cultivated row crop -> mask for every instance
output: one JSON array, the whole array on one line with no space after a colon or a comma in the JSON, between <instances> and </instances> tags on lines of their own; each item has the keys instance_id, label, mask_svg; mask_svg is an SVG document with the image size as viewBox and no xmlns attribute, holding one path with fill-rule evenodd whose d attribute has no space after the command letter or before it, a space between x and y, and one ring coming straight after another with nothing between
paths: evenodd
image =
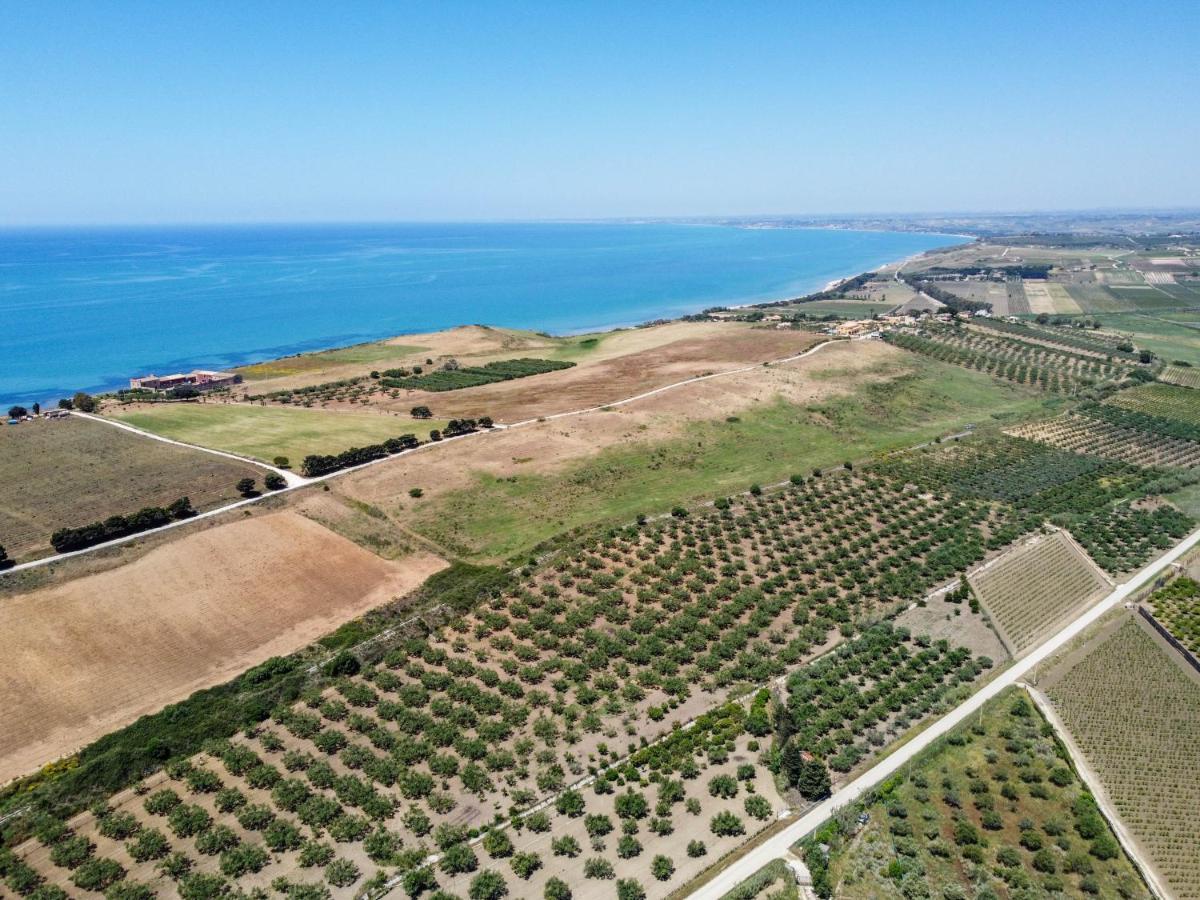
<instances>
[{"instance_id":1,"label":"cultivated row crop","mask_svg":"<svg viewBox=\"0 0 1200 900\"><path fill-rule=\"evenodd\" d=\"M1053 626L1107 590L1108 584L1092 564L1070 542L1061 532L1035 538L970 578L971 585L1013 652L1019 653L1031 646Z\"/></svg>"},{"instance_id":2,"label":"cultivated row crop","mask_svg":"<svg viewBox=\"0 0 1200 900\"><path fill-rule=\"evenodd\" d=\"M1075 453L1090 454L1146 467L1167 468L1200 468L1200 442L1170 437L1163 434L1115 424L1092 417L1088 414L1081 415L1069 414L1056 419L1023 425L1005 432L1011 435L1047 444ZM1098 407L1121 413L1125 412L1112 407Z\"/></svg>"},{"instance_id":3,"label":"cultivated row crop","mask_svg":"<svg viewBox=\"0 0 1200 900\"><path fill-rule=\"evenodd\" d=\"M1178 641L1195 655L1200 657L1200 583L1187 576L1178 578L1170 584L1151 595L1147 602L1156 619L1167 628Z\"/></svg>"},{"instance_id":4,"label":"cultivated row crop","mask_svg":"<svg viewBox=\"0 0 1200 900\"><path fill-rule=\"evenodd\" d=\"M1200 897L1200 818L1195 814L1200 792L1200 685L1181 668L1183 662L1131 617L1046 690L1066 725L1102 781L1126 826L1130 827L1178 897Z\"/></svg>"},{"instance_id":5,"label":"cultivated row crop","mask_svg":"<svg viewBox=\"0 0 1200 900\"><path fill-rule=\"evenodd\" d=\"M1040 345L997 334L993 336L976 330L951 327L934 329L924 334L890 333L886 338L897 346L947 362L974 369L1014 382L1036 386L1049 391L1071 393L1082 387L1119 377L1126 369L1107 360Z\"/></svg>"}]
</instances>

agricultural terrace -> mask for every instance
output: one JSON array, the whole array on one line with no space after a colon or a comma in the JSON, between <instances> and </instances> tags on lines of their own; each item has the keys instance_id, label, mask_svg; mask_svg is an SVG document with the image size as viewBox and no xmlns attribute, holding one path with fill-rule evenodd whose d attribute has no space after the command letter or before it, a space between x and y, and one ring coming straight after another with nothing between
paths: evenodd
<instances>
[{"instance_id":1,"label":"agricultural terrace","mask_svg":"<svg viewBox=\"0 0 1200 900\"><path fill-rule=\"evenodd\" d=\"M1109 590L1109 584L1096 568L1061 531L1035 536L971 576L969 582L1012 653L1016 655L1036 644L1058 624L1082 610Z\"/></svg>"},{"instance_id":2,"label":"agricultural terrace","mask_svg":"<svg viewBox=\"0 0 1200 900\"><path fill-rule=\"evenodd\" d=\"M921 335L903 332L891 332L885 335L885 339L896 346L946 362L985 372L999 378L1056 392L1073 393L1081 388L1122 376L1129 368L1098 357L1029 342L1007 335L959 326L932 326Z\"/></svg>"},{"instance_id":3,"label":"agricultural terrace","mask_svg":"<svg viewBox=\"0 0 1200 900\"><path fill-rule=\"evenodd\" d=\"M610 868L658 895L771 819L780 805L749 741L771 733L765 693L749 712L737 704L672 737L661 751L644 745L721 702L733 689L765 683L828 647L860 616L900 606L960 571L983 553L977 503L949 501L845 473L718 505L709 512L620 529L590 546L553 553L542 569L525 569L522 584L426 638L405 638L374 667L362 669L351 659L333 666L334 681L305 690L300 701L212 752L222 763L170 767L179 784L121 798L125 840L154 827L146 865L132 856L144 850L102 842L88 816L75 825L83 839L49 860L63 833L50 828L44 853L31 844L22 849L26 865L60 884L99 869L138 881L179 876L189 894L196 879L217 872L248 887L283 876L348 890L370 876L369 865L416 867L432 844L450 847L546 797L556 797L554 815L581 820L586 835L557 832L533 816L528 827L539 841L573 837L548 852L508 849L504 836L484 838L470 882L491 868L521 894L520 879L549 877L557 853L607 893ZM817 666L802 690L823 714L802 736L841 769L963 691L988 664L942 642L925 645L901 631L878 625ZM631 752L635 767L669 765L688 785L642 801L622 799L645 778L617 760ZM607 770L580 802L558 794L575 779ZM433 879L472 872L471 856L456 849L463 870L437 867ZM39 877L17 866L23 884ZM158 876L157 858L172 860Z\"/></svg>"},{"instance_id":4,"label":"agricultural terrace","mask_svg":"<svg viewBox=\"0 0 1200 900\"><path fill-rule=\"evenodd\" d=\"M1020 438L1003 436L959 442L901 455L874 465L876 471L930 489L993 502L993 521L988 530L987 549L1000 549L1027 532L1038 530L1049 518L1065 526L1099 566L1113 574L1139 567L1194 525L1193 519L1171 506L1128 502L1177 490L1188 481L1182 477L1088 455L1075 454Z\"/></svg>"},{"instance_id":5,"label":"agricultural terrace","mask_svg":"<svg viewBox=\"0 0 1200 900\"><path fill-rule=\"evenodd\" d=\"M1180 439L1132 428L1127 428L1085 415L1068 414L1055 419L1022 425L1005 432L1010 435L1043 443L1075 453L1086 453L1141 466L1168 468L1194 468L1200 466L1200 442Z\"/></svg>"},{"instance_id":6,"label":"agricultural terrace","mask_svg":"<svg viewBox=\"0 0 1200 900\"><path fill-rule=\"evenodd\" d=\"M1200 389L1200 368L1192 366L1179 366L1173 365L1165 368L1159 375L1159 380L1168 384L1195 389Z\"/></svg>"},{"instance_id":7,"label":"agricultural terrace","mask_svg":"<svg viewBox=\"0 0 1200 900\"><path fill-rule=\"evenodd\" d=\"M335 455L351 447L379 444L390 438L413 432L423 441L432 429L444 429L446 422L439 419L414 420L410 416L386 415L375 412L356 413L245 404L185 403L157 403L113 408L107 411L113 417L137 427L169 438L271 462L282 456L296 469L308 455Z\"/></svg>"},{"instance_id":8,"label":"agricultural terrace","mask_svg":"<svg viewBox=\"0 0 1200 900\"><path fill-rule=\"evenodd\" d=\"M1193 426L1200 427L1200 403L1195 392L1191 389L1167 384L1152 383L1143 385L1115 394L1106 401L1108 404L1138 413L1165 419L1171 419Z\"/></svg>"},{"instance_id":9,"label":"agricultural terrace","mask_svg":"<svg viewBox=\"0 0 1200 900\"><path fill-rule=\"evenodd\" d=\"M1146 602L1156 619L1169 630L1174 637L1195 656L1200 657L1200 583L1190 577L1184 576L1152 594Z\"/></svg>"},{"instance_id":10,"label":"agricultural terrace","mask_svg":"<svg viewBox=\"0 0 1200 900\"><path fill-rule=\"evenodd\" d=\"M1153 866L1179 898L1200 896L1200 818L1195 814L1200 766L1200 682L1179 656L1130 613L1114 628L1106 629L1080 653L1068 658L1046 681L1044 688L1064 723L1098 776L1121 818L1148 854Z\"/></svg>"},{"instance_id":11,"label":"agricultural terrace","mask_svg":"<svg viewBox=\"0 0 1200 900\"><path fill-rule=\"evenodd\" d=\"M38 419L15 426L0 427L0 543L14 560L50 553L50 535L61 528L81 526L116 515L127 515L149 506L165 507L185 495L197 511L216 507L237 499L236 481L248 476L261 482L266 472L251 465L144 438L123 430L76 416L55 420Z\"/></svg>"},{"instance_id":12,"label":"agricultural terrace","mask_svg":"<svg viewBox=\"0 0 1200 900\"><path fill-rule=\"evenodd\" d=\"M816 883L822 896L835 896L841 900L902 900L916 896L964 900L980 897L1033 897L1038 896L1147 898L1151 896L1044 720L1021 689L1010 689L986 705L979 719L963 725L927 750L905 773L885 783L862 809L867 821L861 827L848 821L844 830L826 828L819 836L833 841L827 876Z\"/></svg>"}]
</instances>

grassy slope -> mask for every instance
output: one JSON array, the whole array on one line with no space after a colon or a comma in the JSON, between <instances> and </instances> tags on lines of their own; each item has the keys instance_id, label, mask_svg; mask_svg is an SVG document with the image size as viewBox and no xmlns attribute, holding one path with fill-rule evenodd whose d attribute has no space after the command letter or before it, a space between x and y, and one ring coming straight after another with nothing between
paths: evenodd
<instances>
[{"instance_id":1,"label":"grassy slope","mask_svg":"<svg viewBox=\"0 0 1200 900\"><path fill-rule=\"evenodd\" d=\"M1135 314L1102 313L1100 317L1105 329L1125 333L1132 332L1137 346L1146 348L1168 362L1179 359L1200 365L1200 320L1196 321L1197 328L1174 324L1166 319L1182 322L1194 321L1189 314L1169 312L1161 314L1161 318Z\"/></svg>"},{"instance_id":2,"label":"grassy slope","mask_svg":"<svg viewBox=\"0 0 1200 900\"><path fill-rule=\"evenodd\" d=\"M502 480L481 476L471 489L453 492L428 507L413 525L449 550L472 558L499 559L522 553L563 530L598 522L630 520L640 513L660 514L678 503L744 490L754 482L773 483L816 467L826 467L915 444L958 429L968 423L985 423L991 415L1016 416L1042 409L1043 396L958 367L912 355L910 373L885 383L871 384L835 401L803 407L780 400L755 407L734 423L722 420L693 424L685 436L667 441L647 441L606 452L563 473Z\"/></svg>"},{"instance_id":3,"label":"grassy slope","mask_svg":"<svg viewBox=\"0 0 1200 900\"><path fill-rule=\"evenodd\" d=\"M249 381L260 379L311 373L349 364L371 364L403 359L424 350L424 347L413 345L392 345L380 342L356 345L350 347L286 357L242 367L237 370Z\"/></svg>"},{"instance_id":4,"label":"grassy slope","mask_svg":"<svg viewBox=\"0 0 1200 900\"><path fill-rule=\"evenodd\" d=\"M375 414L337 413L318 410L270 406L210 404L162 404L145 408L113 411L113 415L137 427L178 440L270 461L277 455L287 456L292 465L298 468L305 455L337 453L354 446L377 443L389 437L411 432L424 439L431 428L443 428L443 420L419 420Z\"/></svg>"}]
</instances>

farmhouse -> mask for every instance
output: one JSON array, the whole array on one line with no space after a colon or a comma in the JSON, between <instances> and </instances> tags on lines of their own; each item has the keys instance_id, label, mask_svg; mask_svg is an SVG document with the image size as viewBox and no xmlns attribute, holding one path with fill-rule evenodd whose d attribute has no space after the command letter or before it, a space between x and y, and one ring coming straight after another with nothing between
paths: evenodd
<instances>
[{"instance_id":1,"label":"farmhouse","mask_svg":"<svg viewBox=\"0 0 1200 900\"><path fill-rule=\"evenodd\" d=\"M149 375L130 379L130 388L134 390L168 390L179 387L190 387L200 390L208 390L237 384L242 381L241 375L235 373L204 370L195 370L189 373L179 373L165 376Z\"/></svg>"}]
</instances>

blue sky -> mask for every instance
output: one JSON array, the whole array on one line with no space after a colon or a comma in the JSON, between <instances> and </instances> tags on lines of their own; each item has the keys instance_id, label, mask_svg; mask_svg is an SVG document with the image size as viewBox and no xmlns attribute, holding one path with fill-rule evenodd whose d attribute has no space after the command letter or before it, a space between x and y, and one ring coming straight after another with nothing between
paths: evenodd
<instances>
[{"instance_id":1,"label":"blue sky","mask_svg":"<svg viewBox=\"0 0 1200 900\"><path fill-rule=\"evenodd\" d=\"M6 3L0 11L0 223L479 219L1200 206L1200 65L1195 64L1200 4L899 2L745 3L661 2L434 3L106 2Z\"/></svg>"}]
</instances>

